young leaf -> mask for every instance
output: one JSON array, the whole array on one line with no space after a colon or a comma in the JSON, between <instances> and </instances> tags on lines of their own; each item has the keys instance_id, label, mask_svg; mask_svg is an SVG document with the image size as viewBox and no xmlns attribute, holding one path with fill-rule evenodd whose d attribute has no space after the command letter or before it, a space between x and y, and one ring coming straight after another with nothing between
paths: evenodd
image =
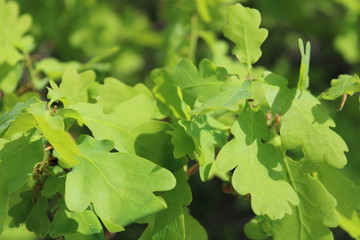
<instances>
[{"instance_id":1,"label":"young leaf","mask_svg":"<svg viewBox=\"0 0 360 240\"><path fill-rule=\"evenodd\" d=\"M286 215L283 219L272 222L272 234L275 240L286 240L290 239L309 240L329 240L333 239L332 234L328 227L336 227L338 224L338 216L335 209L336 204L336 200L330 195L322 184L304 172L303 165L301 162L295 162L291 159L287 159L287 170L289 174L289 179L298 195L300 200L299 206L292 208L293 215Z\"/></svg>"},{"instance_id":2,"label":"young leaf","mask_svg":"<svg viewBox=\"0 0 360 240\"><path fill-rule=\"evenodd\" d=\"M34 141L32 140L33 132L32 132L17 139L11 142L5 141L3 145L0 150L0 190L1 188L0 197L0 233L3 228L3 223L8 211L8 202L9 194L14 191L21 187L27 180L30 174L33 170L35 164L43 159L43 155L44 153L41 139L36 140Z\"/></svg>"},{"instance_id":3,"label":"young leaf","mask_svg":"<svg viewBox=\"0 0 360 240\"><path fill-rule=\"evenodd\" d=\"M297 88L302 92L308 88L309 86L309 76L308 76L310 64L310 60L311 46L309 41L308 43L307 41L306 46L304 51L304 44L302 40L303 39L299 39L299 47L301 55L301 61L299 77Z\"/></svg>"},{"instance_id":4,"label":"young leaf","mask_svg":"<svg viewBox=\"0 0 360 240\"><path fill-rule=\"evenodd\" d=\"M63 102L64 106L73 105L79 102L88 102L88 90L91 85L95 80L96 77L94 71L88 71L78 74L75 68L69 68L63 73L62 77L62 81L59 87L54 83L56 82L50 81L50 83L52 88L48 88L48 99L50 99L49 106L55 101L59 101Z\"/></svg>"},{"instance_id":5,"label":"young leaf","mask_svg":"<svg viewBox=\"0 0 360 240\"><path fill-rule=\"evenodd\" d=\"M106 227L112 232L124 230L123 227L144 217L166 208L166 204L161 198L154 195L152 192L169 190L175 186L176 181L170 171L164 169L145 159L132 154L119 152L113 153L108 152L113 148L112 142L106 141L98 141L86 135L82 135L78 140L79 146L82 155L79 165L73 167L73 170L67 175L65 191L65 200L67 208L72 211L79 212L83 212L91 203L96 213L100 218Z\"/></svg>"},{"instance_id":6,"label":"young leaf","mask_svg":"<svg viewBox=\"0 0 360 240\"><path fill-rule=\"evenodd\" d=\"M261 17L259 12L255 9L245 7L240 4L236 4L228 8L228 17L229 23L224 29L224 35L229 39L236 44L235 49L234 47L233 52L236 56L240 62L246 64L248 69L249 74L253 64L260 58L261 54L260 46L264 41L268 34L268 30L259 27L261 21Z\"/></svg>"},{"instance_id":7,"label":"young leaf","mask_svg":"<svg viewBox=\"0 0 360 240\"><path fill-rule=\"evenodd\" d=\"M303 150L310 168L316 168L323 162L325 162L337 168L342 168L347 162L344 151L348 151L347 145L339 135L330 129L330 127L335 127L334 121L330 118L317 99L309 93L287 88L287 81L286 79L272 73L266 73L265 78L266 84L264 85L265 91L265 95L272 112L281 114L281 124L280 133L283 146L287 149L292 149L300 145Z\"/></svg>"},{"instance_id":8,"label":"young leaf","mask_svg":"<svg viewBox=\"0 0 360 240\"><path fill-rule=\"evenodd\" d=\"M352 95L355 93L360 92L360 81L359 76L355 74L356 75L340 75L337 79L333 79L331 82L331 87L320 96L324 99L330 100L333 100L339 97L343 94L347 94Z\"/></svg>"},{"instance_id":9,"label":"young leaf","mask_svg":"<svg viewBox=\"0 0 360 240\"><path fill-rule=\"evenodd\" d=\"M190 187L187 182L188 178L183 170L180 170L174 173L177 181L176 187L170 191L159 195L164 198L168 206L168 208L152 216L151 216L144 220L149 224L139 239L141 240L151 239L166 240L170 239L175 240L191 240L189 239L203 240L207 240L207 234L201 225L190 215L187 207L190 203L192 199Z\"/></svg>"},{"instance_id":10,"label":"young leaf","mask_svg":"<svg viewBox=\"0 0 360 240\"><path fill-rule=\"evenodd\" d=\"M279 219L283 218L285 214L291 214L292 212L290 203L296 206L299 201L297 196L289 183L285 181L282 171L276 172L273 168L282 164L283 158L272 144L262 143L262 139L266 139L267 135L267 127L264 114L260 111L247 110L241 113L238 119L234 124L231 130L235 138L226 144L220 151L215 162L217 168L221 171L229 171L235 168L232 178L232 184L234 188L239 194L244 195L250 193L252 209L258 215L266 214L272 219Z\"/></svg>"},{"instance_id":11,"label":"young leaf","mask_svg":"<svg viewBox=\"0 0 360 240\"><path fill-rule=\"evenodd\" d=\"M64 130L64 124L62 119L60 116L54 117L50 117L49 112L45 108L46 104L42 102L40 103L30 105L30 112L33 116L38 124L40 130L44 136L54 148L58 153L60 155L59 162L60 165L65 168L70 168L78 163L77 156L80 156L79 150L74 140L70 134Z\"/></svg>"}]
</instances>

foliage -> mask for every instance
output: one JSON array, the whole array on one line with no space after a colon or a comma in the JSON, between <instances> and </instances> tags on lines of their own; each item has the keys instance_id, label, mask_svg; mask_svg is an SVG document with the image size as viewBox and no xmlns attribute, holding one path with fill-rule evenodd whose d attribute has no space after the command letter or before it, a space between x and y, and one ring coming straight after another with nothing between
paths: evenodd
<instances>
[{"instance_id":1,"label":"foliage","mask_svg":"<svg viewBox=\"0 0 360 240\"><path fill-rule=\"evenodd\" d=\"M354 164L356 152L351 142L345 142L330 115L328 101L342 98L339 110L347 108L346 99L360 95L359 75L341 74L317 98L309 89L311 76L310 61L310 41L305 44L299 37L297 54L300 65L298 72L281 64L261 66L262 58L272 57L265 41L269 32L260 25L276 28L264 9L264 24L259 11L229 0L168 1L162 4L142 3L150 11L155 5L158 16L147 15L139 9L137 1L114 4L95 0L47 2L40 8L29 2L0 0L0 87L1 91L0 144L0 233L3 238L16 239L10 228L22 228L20 239L31 238L30 231L41 239L110 239L136 224L145 225L145 231L136 235L141 239L207 239L213 237L192 214L192 196L198 189L191 185L191 177L198 175L204 184L210 184L213 178L223 182L223 190L238 199L249 198L254 217L243 228L250 239L334 239L333 229L339 227L355 239L359 239L360 199L360 183L352 174L359 171ZM348 37L351 43L358 41L357 32L351 28L360 14L359 6L349 1L333 1L349 10L348 29L335 40L335 46L349 63L355 66L359 58L343 45ZM315 6L307 1L295 3L296 10ZM165 26L155 28L151 18L164 20ZM256 4L261 8L270 3L259 0ZM19 14L19 6L33 14ZM292 6L286 14L291 20ZM289 46L297 46L296 38ZM227 55L231 45L233 56ZM349 48L355 49L357 44L350 44ZM348 164L354 168L342 170ZM271 6L269 12L278 10Z\"/></svg>"}]
</instances>

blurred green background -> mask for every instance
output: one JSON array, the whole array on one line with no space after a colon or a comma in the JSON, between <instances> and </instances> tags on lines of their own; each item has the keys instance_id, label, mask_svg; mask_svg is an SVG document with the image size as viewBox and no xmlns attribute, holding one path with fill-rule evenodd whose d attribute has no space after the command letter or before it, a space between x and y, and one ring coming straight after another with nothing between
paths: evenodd
<instances>
[{"instance_id":1,"label":"blurred green background","mask_svg":"<svg viewBox=\"0 0 360 240\"><path fill-rule=\"evenodd\" d=\"M262 47L263 55L257 65L261 69L267 69L287 77L292 85L297 83L300 61L300 54L298 48L298 38L311 42L310 90L316 95L328 88L331 80L344 73L351 74L360 73L360 1L356 0L271 0L242 1L226 0L127 0L115 1L85 0L60 0L54 1L32 0L17 0L21 13L29 13L33 20L29 33L35 39L30 56L35 77L39 81L35 87L45 96L44 88L49 77L57 81L66 66L75 65L80 71L89 68L96 70L100 83L106 76L111 76L131 85L141 82L148 84L147 76L152 69L165 66L173 67L182 58L188 58L197 64L204 57L212 59L219 66L228 65L229 71L242 72L242 67L230 54L231 44L222 36L222 29L226 22L226 7L236 2L258 9L262 16L262 27L269 29L269 35ZM195 174L190 180L193 194L193 201L190 207L192 215L208 230L209 239L219 239L224 240L247 239L243 232L243 225L253 217L250 207L249 199L240 199L222 192L220 180L215 179L203 184ZM349 147L348 159L349 163L345 169L347 175L360 186L360 150L359 143L360 131L359 104L356 97L349 97L343 110L336 112L341 100L325 103L338 126L334 129L344 138ZM136 239L140 236L144 226L134 224L128 227L126 231L117 235L112 239ZM4 233L1 239L7 240L24 239L15 236L20 230ZM334 229L335 239L350 239L341 229Z\"/></svg>"}]
</instances>

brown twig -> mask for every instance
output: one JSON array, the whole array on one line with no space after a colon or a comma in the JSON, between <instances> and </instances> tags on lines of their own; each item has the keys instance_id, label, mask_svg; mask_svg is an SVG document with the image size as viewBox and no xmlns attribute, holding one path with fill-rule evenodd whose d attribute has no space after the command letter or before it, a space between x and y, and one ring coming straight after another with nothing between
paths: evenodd
<instances>
[{"instance_id":1,"label":"brown twig","mask_svg":"<svg viewBox=\"0 0 360 240\"><path fill-rule=\"evenodd\" d=\"M190 176L197 172L199 168L199 164L197 163L193 165L187 170L187 175Z\"/></svg>"}]
</instances>

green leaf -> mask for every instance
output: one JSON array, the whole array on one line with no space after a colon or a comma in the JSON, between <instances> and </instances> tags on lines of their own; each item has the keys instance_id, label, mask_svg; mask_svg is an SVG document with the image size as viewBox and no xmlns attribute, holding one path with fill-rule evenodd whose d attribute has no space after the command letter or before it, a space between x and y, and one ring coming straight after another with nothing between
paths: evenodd
<instances>
[{"instance_id":1,"label":"green leaf","mask_svg":"<svg viewBox=\"0 0 360 240\"><path fill-rule=\"evenodd\" d=\"M81 66L79 62L74 61L68 62L62 62L55 58L45 58L36 63L36 66L35 71L44 73L46 76L55 81L59 80L65 71L70 69L74 69L78 70Z\"/></svg>"},{"instance_id":2,"label":"green leaf","mask_svg":"<svg viewBox=\"0 0 360 240\"><path fill-rule=\"evenodd\" d=\"M207 235L205 231L202 227L196 220L192 218L188 211L187 207L190 203L192 199L191 192L188 182L188 178L186 174L182 169L174 173L177 181L175 188L168 192L161 194L169 207L152 216L148 217L145 221L149 224L139 239L142 240L151 239L166 240L170 239L175 240L182 240L197 239L195 240L207 239Z\"/></svg>"},{"instance_id":3,"label":"green leaf","mask_svg":"<svg viewBox=\"0 0 360 240\"><path fill-rule=\"evenodd\" d=\"M31 104L39 101L35 98L31 98L26 102L25 103L21 102L17 103L10 111L1 115L0 120L0 136L4 136L4 135L6 131L16 119L24 110L26 108Z\"/></svg>"},{"instance_id":4,"label":"green leaf","mask_svg":"<svg viewBox=\"0 0 360 240\"><path fill-rule=\"evenodd\" d=\"M195 147L195 151L194 153L196 158L199 163L200 168L199 169L200 176L202 181L206 181L208 179L211 168L215 158L215 147L219 147L224 145L228 135L227 131L228 127L219 122L215 119L209 115L202 115L202 116L195 118L190 121L183 120L178 123L183 126L186 132L193 140Z\"/></svg>"},{"instance_id":5,"label":"green leaf","mask_svg":"<svg viewBox=\"0 0 360 240\"><path fill-rule=\"evenodd\" d=\"M337 168L342 168L347 162L344 151L348 151L347 145L339 135L330 129L330 127L335 127L335 124L329 116L316 98L306 91L302 92L287 88L287 81L286 79L272 73L266 73L265 78L266 84L264 85L265 91L265 95L272 112L281 114L281 124L280 133L283 146L287 149L292 149L298 146L301 146L309 165L311 171L315 170L323 161Z\"/></svg>"},{"instance_id":6,"label":"green leaf","mask_svg":"<svg viewBox=\"0 0 360 240\"><path fill-rule=\"evenodd\" d=\"M115 147L118 151L127 152L135 152L134 145L137 136L131 133L135 128L145 123L149 123L156 112L156 109L154 103L148 96L141 94L129 100L119 104L108 114L103 113L102 105L98 104L80 103L68 107L61 113L66 117L76 118L80 122L85 124L91 131L94 137L99 140L106 139L113 141L115 143Z\"/></svg>"},{"instance_id":7,"label":"green leaf","mask_svg":"<svg viewBox=\"0 0 360 240\"><path fill-rule=\"evenodd\" d=\"M193 141L191 137L187 134L186 134L185 130L182 126L178 125L174 125L176 126L173 126L173 130L169 131L168 133L172 136L171 141L174 147L174 151L173 153L175 158L180 158L186 155L190 155L190 158L194 158L193 154L195 150L195 146Z\"/></svg>"},{"instance_id":8,"label":"green leaf","mask_svg":"<svg viewBox=\"0 0 360 240\"><path fill-rule=\"evenodd\" d=\"M246 235L252 239L265 239L271 236L271 224L269 220L266 216L260 215L261 216L257 216L254 218L244 226L244 231Z\"/></svg>"},{"instance_id":9,"label":"green leaf","mask_svg":"<svg viewBox=\"0 0 360 240\"><path fill-rule=\"evenodd\" d=\"M272 234L275 240L286 240L290 239L309 240L328 240L333 239L332 233L328 227L336 227L338 224L338 216L335 209L336 201L327 191L323 185L308 174L305 173L301 162L295 162L289 159L287 161L287 169L291 183L298 195L300 200L299 206L292 208L293 215L286 215L283 219L272 222Z\"/></svg>"},{"instance_id":10,"label":"green leaf","mask_svg":"<svg viewBox=\"0 0 360 240\"><path fill-rule=\"evenodd\" d=\"M102 105L104 109L104 113L108 113L112 111L117 105L133 98L141 94L143 94L151 98L152 98L152 94L148 88L144 85L139 83L133 87L131 87L118 80L114 78L106 78L103 85L95 86L98 88L95 90L99 91L99 95L95 97L101 105Z\"/></svg>"},{"instance_id":11,"label":"green leaf","mask_svg":"<svg viewBox=\"0 0 360 240\"><path fill-rule=\"evenodd\" d=\"M253 63L255 63L260 58L261 54L260 46L264 41L268 35L268 31L266 29L260 28L261 17L259 12L255 9L245 7L240 4L236 4L228 8L228 18L229 24L224 27L224 35L229 39L236 44L233 50L233 54L235 54L239 61L247 65L248 70L249 74Z\"/></svg>"},{"instance_id":12,"label":"green leaf","mask_svg":"<svg viewBox=\"0 0 360 240\"><path fill-rule=\"evenodd\" d=\"M0 90L1 90L5 93L10 93L14 92L17 87L18 84L21 79L23 72L24 68L24 64L20 63L13 66L9 65L6 63L2 64L0 64Z\"/></svg>"},{"instance_id":13,"label":"green leaf","mask_svg":"<svg viewBox=\"0 0 360 240\"><path fill-rule=\"evenodd\" d=\"M181 101L179 97L177 88L179 87L183 95L183 101L191 107L193 107L196 101L203 102L217 93L224 82L227 79L228 75L227 71L223 68L216 67L212 62L206 59L202 60L199 65L199 70L188 60L184 59L173 69L158 69L152 72L151 78L155 84L153 90L156 98L166 105L172 112L174 116L178 118L184 115L181 106Z\"/></svg>"},{"instance_id":14,"label":"green leaf","mask_svg":"<svg viewBox=\"0 0 360 240\"><path fill-rule=\"evenodd\" d=\"M237 192L242 195L251 194L251 203L253 211L258 215L266 214L272 219L279 219L283 218L285 214L291 214L292 212L290 203L294 205L298 205L299 200L289 183L285 180L283 168L283 158L273 145L261 142L267 137L267 127L264 114L260 111L247 110L241 113L238 119L234 124L231 130L235 138L226 144L220 151L215 162L217 167L221 171L229 171L235 168L232 178L232 185Z\"/></svg>"},{"instance_id":15,"label":"green leaf","mask_svg":"<svg viewBox=\"0 0 360 240\"><path fill-rule=\"evenodd\" d=\"M331 195L333 195L337 201L336 209L340 216L340 227L349 233L353 238L358 239L360 238L360 231L357 224L360 223L359 215L360 211L360 187L355 185L352 181L339 171L324 164L320 169L318 173L318 177L322 184L324 185Z\"/></svg>"},{"instance_id":16,"label":"green leaf","mask_svg":"<svg viewBox=\"0 0 360 240\"><path fill-rule=\"evenodd\" d=\"M33 116L38 124L38 127L43 134L45 139L47 139L57 152L60 155L59 162L60 165L65 168L69 168L73 166L78 163L77 157L80 155L79 150L74 140L70 134L64 130L64 124L61 116L51 117L48 110L46 110L46 103L41 102L39 103L30 105L30 112Z\"/></svg>"},{"instance_id":17,"label":"green leaf","mask_svg":"<svg viewBox=\"0 0 360 240\"><path fill-rule=\"evenodd\" d=\"M29 29L31 25L32 20L30 16L26 14L19 16L19 8L17 3L12 1L8 1L0 0L0 16L2 16L0 19L0 53L1 51L0 60L0 64L6 62L11 65L15 65L16 63L24 58L22 53L19 50L23 52L29 52L33 46L32 45L32 39L28 36L23 36Z\"/></svg>"},{"instance_id":18,"label":"green leaf","mask_svg":"<svg viewBox=\"0 0 360 240\"><path fill-rule=\"evenodd\" d=\"M356 75L340 75L337 79L333 79L331 82L331 87L320 96L324 99L330 100L333 100L339 97L343 94L347 94L352 95L355 93L360 92L360 81L359 76L355 74Z\"/></svg>"},{"instance_id":19,"label":"green leaf","mask_svg":"<svg viewBox=\"0 0 360 240\"><path fill-rule=\"evenodd\" d=\"M302 92L308 88L309 86L309 76L308 76L310 64L310 60L311 46L309 41L308 43L307 41L306 46L304 51L304 44L302 40L303 39L299 39L299 47L301 55L301 61L299 77L297 88Z\"/></svg>"},{"instance_id":20,"label":"green leaf","mask_svg":"<svg viewBox=\"0 0 360 240\"><path fill-rule=\"evenodd\" d=\"M104 239L103 227L94 212L90 210L86 210L82 212L71 212L67 210L65 206L62 206L57 210L49 230L49 235L53 238L64 236L66 240L100 240Z\"/></svg>"},{"instance_id":21,"label":"green leaf","mask_svg":"<svg viewBox=\"0 0 360 240\"><path fill-rule=\"evenodd\" d=\"M94 83L96 77L94 71L88 71L78 74L75 68L69 68L63 73L62 77L62 81L59 87L51 80L50 83L52 88L48 88L48 99L50 99L49 106L54 102L59 101L63 102L64 106L73 105L80 102L88 102L88 90L92 83Z\"/></svg>"},{"instance_id":22,"label":"green leaf","mask_svg":"<svg viewBox=\"0 0 360 240\"><path fill-rule=\"evenodd\" d=\"M0 202L3 204L0 204L0 233L3 228L3 223L8 211L8 204L9 194L24 185L33 169L35 164L43 159L43 155L44 153L41 139L33 141L32 138L34 133L32 132L17 139L11 142L5 142L0 151L0 177L1 175L0 183Z\"/></svg>"},{"instance_id":23,"label":"green leaf","mask_svg":"<svg viewBox=\"0 0 360 240\"><path fill-rule=\"evenodd\" d=\"M107 228L112 232L123 230L123 227L144 217L166 208L166 205L162 198L158 197L153 194L154 191L164 191L169 190L175 186L175 179L169 171L160 167L145 159L129 153L110 153L109 151L113 148L113 144L108 141L98 141L86 135L82 135L78 140L80 150L82 155L79 165L73 167L73 170L67 175L65 191L65 202L69 210L77 212L83 212L91 203L96 213Z\"/></svg>"},{"instance_id":24,"label":"green leaf","mask_svg":"<svg viewBox=\"0 0 360 240\"><path fill-rule=\"evenodd\" d=\"M237 111L239 108L241 102L252 97L252 91L253 93L252 85L252 81L237 81L226 87L225 89L206 101L205 100L204 104L190 112L192 114L199 115L197 114L205 113L209 111L218 109L223 108L233 111Z\"/></svg>"}]
</instances>

